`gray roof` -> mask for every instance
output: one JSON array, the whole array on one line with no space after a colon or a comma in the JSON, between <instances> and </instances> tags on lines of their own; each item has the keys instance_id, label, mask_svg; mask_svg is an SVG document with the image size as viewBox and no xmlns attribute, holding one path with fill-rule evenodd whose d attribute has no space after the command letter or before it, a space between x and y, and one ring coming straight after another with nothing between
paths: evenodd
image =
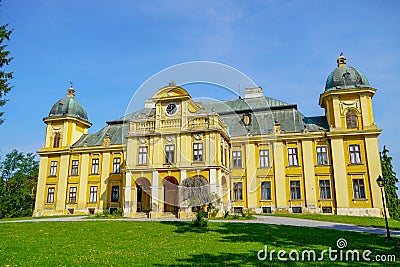
<instances>
[{"instance_id":1,"label":"gray roof","mask_svg":"<svg viewBox=\"0 0 400 267\"><path fill-rule=\"evenodd\" d=\"M72 146L73 148L77 147L92 146L97 146L102 145L107 134L110 139L110 144L121 144L125 143L124 135L128 134L128 130L129 124L117 123L115 124L110 124L106 126L96 133L94 134L85 134Z\"/></svg>"},{"instance_id":2,"label":"gray roof","mask_svg":"<svg viewBox=\"0 0 400 267\"><path fill-rule=\"evenodd\" d=\"M238 136L265 134L270 134L273 130L275 123L279 123L282 131L287 133L292 132L301 132L305 130L310 131L317 131L328 128L325 116L317 117L306 117L297 110L297 105L292 105L285 102L267 97L259 97L261 98L243 99L203 103L203 106L208 113L215 112L219 114L223 122L228 126L228 130L231 137ZM243 121L243 116L250 113L251 121L250 125L245 125Z\"/></svg>"},{"instance_id":3,"label":"gray roof","mask_svg":"<svg viewBox=\"0 0 400 267\"><path fill-rule=\"evenodd\" d=\"M267 97L260 97L262 98L240 99L223 101L209 102L202 103L203 107L207 113L218 113L223 121L227 126L230 137L263 134L270 134L273 130L274 123L279 123L283 132L288 133L302 132L305 130L312 132L313 131L328 130L328 124L325 116L306 117L297 110L297 105L289 104L285 102ZM122 144L126 142L124 137L128 132L128 121L138 119L142 116L152 116L155 112L155 108L145 108L124 116L112 121L107 122L106 126L98 132L94 134L84 134L72 147L95 146L102 145L107 134L109 135L111 144ZM250 114L251 118L251 122L248 126L243 124L243 114Z\"/></svg>"}]
</instances>

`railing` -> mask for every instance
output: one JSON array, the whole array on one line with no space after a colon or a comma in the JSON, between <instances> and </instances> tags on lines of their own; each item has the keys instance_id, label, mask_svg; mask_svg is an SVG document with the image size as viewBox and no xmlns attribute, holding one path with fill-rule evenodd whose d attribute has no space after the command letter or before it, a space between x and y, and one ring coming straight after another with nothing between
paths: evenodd
<instances>
[{"instance_id":1,"label":"railing","mask_svg":"<svg viewBox=\"0 0 400 267\"><path fill-rule=\"evenodd\" d=\"M174 118L161 119L159 126L157 124L157 128L160 127L160 129L195 129L193 128L202 129L200 128L209 129L222 129L226 132L226 127L217 115L207 115L205 116L188 116L186 124L182 126L182 119L178 118L172 119ZM130 132L154 132L156 129L156 119L145 119L143 120L137 120L131 121Z\"/></svg>"},{"instance_id":2,"label":"railing","mask_svg":"<svg viewBox=\"0 0 400 267\"><path fill-rule=\"evenodd\" d=\"M164 119L166 120L161 120L161 128L181 128L182 122L181 124L181 119Z\"/></svg>"},{"instance_id":3,"label":"railing","mask_svg":"<svg viewBox=\"0 0 400 267\"><path fill-rule=\"evenodd\" d=\"M139 120L141 121L136 121L132 122L131 127L131 131L137 132L140 131L154 131L155 129L155 120Z\"/></svg>"},{"instance_id":4,"label":"railing","mask_svg":"<svg viewBox=\"0 0 400 267\"><path fill-rule=\"evenodd\" d=\"M188 120L188 127L192 127L196 128L200 127L201 128L209 128L210 126L210 118L208 117L195 117L193 118ZM212 123L212 120L211 121Z\"/></svg>"}]
</instances>

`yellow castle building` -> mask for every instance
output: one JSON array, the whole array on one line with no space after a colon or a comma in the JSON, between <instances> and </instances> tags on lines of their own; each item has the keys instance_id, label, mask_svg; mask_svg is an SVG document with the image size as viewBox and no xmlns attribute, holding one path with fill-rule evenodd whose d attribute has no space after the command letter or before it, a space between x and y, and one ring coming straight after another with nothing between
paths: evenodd
<instances>
[{"instance_id":1,"label":"yellow castle building","mask_svg":"<svg viewBox=\"0 0 400 267\"><path fill-rule=\"evenodd\" d=\"M326 81L325 91L320 95L319 104L325 111L325 116L306 117L297 110L297 106L264 96L261 88L246 88L244 98L203 103L195 102L186 90L172 82L155 93L152 98L145 101L143 109L109 122L97 133L89 134L90 123L85 109L75 98L75 90L70 86L66 97L56 102L44 120L46 127L45 146L37 153L41 156L34 216L73 214L91 214L121 208L125 217L148 217L157 218L169 215L185 218L191 216L192 207L207 191L213 198L202 201L215 201L220 211L238 212L246 210L256 213L321 213L381 217L383 210L380 192L375 180L381 173L378 143L378 137L381 132L374 123L372 100L376 90L370 86L364 74L355 68L346 65L346 58L342 55L337 59L338 67L331 72Z\"/></svg>"}]
</instances>

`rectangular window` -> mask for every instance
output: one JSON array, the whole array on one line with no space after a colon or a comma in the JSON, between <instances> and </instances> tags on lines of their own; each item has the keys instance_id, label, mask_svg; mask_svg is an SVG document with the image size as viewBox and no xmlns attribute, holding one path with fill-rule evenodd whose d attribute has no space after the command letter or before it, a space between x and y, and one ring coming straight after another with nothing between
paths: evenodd
<instances>
[{"instance_id":1,"label":"rectangular window","mask_svg":"<svg viewBox=\"0 0 400 267\"><path fill-rule=\"evenodd\" d=\"M174 147L176 146L172 145L166 145L165 148L165 160L166 164L173 164L174 162Z\"/></svg>"},{"instance_id":2,"label":"rectangular window","mask_svg":"<svg viewBox=\"0 0 400 267\"><path fill-rule=\"evenodd\" d=\"M300 182L301 181L290 181L290 188L291 196L291 200L297 200L301 199Z\"/></svg>"},{"instance_id":3,"label":"rectangular window","mask_svg":"<svg viewBox=\"0 0 400 267\"><path fill-rule=\"evenodd\" d=\"M76 197L77 187L70 187L69 194L69 203L76 203Z\"/></svg>"},{"instance_id":4,"label":"rectangular window","mask_svg":"<svg viewBox=\"0 0 400 267\"><path fill-rule=\"evenodd\" d=\"M296 166L300 165L298 163L298 159L297 148L288 148L288 156L289 166Z\"/></svg>"},{"instance_id":5,"label":"rectangular window","mask_svg":"<svg viewBox=\"0 0 400 267\"><path fill-rule=\"evenodd\" d=\"M260 168L268 168L270 166L269 162L270 164L269 155L269 150L267 149L265 150L260 150L259 155L260 153Z\"/></svg>"},{"instance_id":6,"label":"rectangular window","mask_svg":"<svg viewBox=\"0 0 400 267\"><path fill-rule=\"evenodd\" d=\"M91 175L92 174L98 174L99 172L99 159L97 158L96 158L92 159Z\"/></svg>"},{"instance_id":7,"label":"rectangular window","mask_svg":"<svg viewBox=\"0 0 400 267\"><path fill-rule=\"evenodd\" d=\"M112 186L111 202L119 202L119 186Z\"/></svg>"},{"instance_id":8,"label":"rectangular window","mask_svg":"<svg viewBox=\"0 0 400 267\"><path fill-rule=\"evenodd\" d=\"M320 189L320 199L331 199L330 181L328 180L321 180L319 181Z\"/></svg>"},{"instance_id":9,"label":"rectangular window","mask_svg":"<svg viewBox=\"0 0 400 267\"><path fill-rule=\"evenodd\" d=\"M78 175L78 171L79 161L77 160L72 160L71 175L72 176L76 176Z\"/></svg>"},{"instance_id":10,"label":"rectangular window","mask_svg":"<svg viewBox=\"0 0 400 267\"><path fill-rule=\"evenodd\" d=\"M361 160L360 145L356 145L352 144L354 145L349 145L350 161L351 164L360 164L362 163Z\"/></svg>"},{"instance_id":11,"label":"rectangular window","mask_svg":"<svg viewBox=\"0 0 400 267\"><path fill-rule=\"evenodd\" d=\"M242 182L235 182L237 183L233 183L234 195L234 200L243 200L242 189Z\"/></svg>"},{"instance_id":12,"label":"rectangular window","mask_svg":"<svg viewBox=\"0 0 400 267\"><path fill-rule=\"evenodd\" d=\"M271 185L269 181L265 181L267 182L262 182L261 185L261 199L264 200L271 200Z\"/></svg>"},{"instance_id":13,"label":"rectangular window","mask_svg":"<svg viewBox=\"0 0 400 267\"><path fill-rule=\"evenodd\" d=\"M272 213L272 211L271 207L262 207L262 213Z\"/></svg>"},{"instance_id":14,"label":"rectangular window","mask_svg":"<svg viewBox=\"0 0 400 267\"><path fill-rule=\"evenodd\" d=\"M365 191L364 180L362 179L353 179L353 187L354 199L364 199L366 198Z\"/></svg>"},{"instance_id":15,"label":"rectangular window","mask_svg":"<svg viewBox=\"0 0 400 267\"><path fill-rule=\"evenodd\" d=\"M203 160L203 144L201 143L194 143L193 146L193 160L198 162L202 162Z\"/></svg>"},{"instance_id":16,"label":"rectangular window","mask_svg":"<svg viewBox=\"0 0 400 267\"><path fill-rule=\"evenodd\" d=\"M225 165L225 161L224 157L225 157L224 153L224 149L222 145L221 144L220 150L221 160L221 164L224 165Z\"/></svg>"},{"instance_id":17,"label":"rectangular window","mask_svg":"<svg viewBox=\"0 0 400 267\"><path fill-rule=\"evenodd\" d=\"M148 150L147 146L141 146L140 148L139 146L138 159L138 165L147 165L148 154Z\"/></svg>"},{"instance_id":18,"label":"rectangular window","mask_svg":"<svg viewBox=\"0 0 400 267\"><path fill-rule=\"evenodd\" d=\"M232 151L232 160L233 168L242 168L242 155L241 151Z\"/></svg>"},{"instance_id":19,"label":"rectangular window","mask_svg":"<svg viewBox=\"0 0 400 267\"><path fill-rule=\"evenodd\" d=\"M50 170L50 176L56 176L57 174L57 166L58 162L56 161L51 161Z\"/></svg>"},{"instance_id":20,"label":"rectangular window","mask_svg":"<svg viewBox=\"0 0 400 267\"><path fill-rule=\"evenodd\" d=\"M302 207L292 207L292 212L295 213L302 213Z\"/></svg>"},{"instance_id":21,"label":"rectangular window","mask_svg":"<svg viewBox=\"0 0 400 267\"><path fill-rule=\"evenodd\" d=\"M50 203L54 203L54 197L55 189L54 187L50 187L48 188L47 197L47 201L45 202Z\"/></svg>"},{"instance_id":22,"label":"rectangular window","mask_svg":"<svg viewBox=\"0 0 400 267\"><path fill-rule=\"evenodd\" d=\"M114 158L113 161L113 173L120 173L121 158Z\"/></svg>"},{"instance_id":23,"label":"rectangular window","mask_svg":"<svg viewBox=\"0 0 400 267\"><path fill-rule=\"evenodd\" d=\"M98 186L90 186L90 197L89 202L91 203L95 203L97 202L97 198Z\"/></svg>"},{"instance_id":24,"label":"rectangular window","mask_svg":"<svg viewBox=\"0 0 400 267\"><path fill-rule=\"evenodd\" d=\"M325 146L318 146L316 147L317 157L317 164L320 165L328 165L327 151L327 147Z\"/></svg>"}]
</instances>

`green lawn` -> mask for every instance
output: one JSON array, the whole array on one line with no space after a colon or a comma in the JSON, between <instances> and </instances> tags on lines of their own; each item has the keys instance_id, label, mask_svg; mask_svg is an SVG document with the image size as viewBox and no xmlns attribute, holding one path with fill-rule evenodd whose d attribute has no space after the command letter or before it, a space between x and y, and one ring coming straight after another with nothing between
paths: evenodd
<instances>
[{"instance_id":1,"label":"green lawn","mask_svg":"<svg viewBox=\"0 0 400 267\"><path fill-rule=\"evenodd\" d=\"M351 216L330 215L314 214L269 214L265 216L289 217L314 220L334 222L352 224L363 226L378 227L385 228L385 222L384 218L369 217ZM400 230L400 221L395 220L389 218L388 220L389 228L395 230ZM263 213L259 215L264 215Z\"/></svg>"},{"instance_id":2,"label":"green lawn","mask_svg":"<svg viewBox=\"0 0 400 267\"><path fill-rule=\"evenodd\" d=\"M371 259L377 254L394 255L400 261L400 238L397 237L387 241L384 236L362 233L345 232L332 230L256 224L232 223L215 223L209 222L207 230L192 228L188 222L152 222L118 221L85 221L83 222L46 222L4 223L0 224L0 266L8 265L13 266L67 266L76 265L85 266L90 265L113 266L154 265L174 266L179 265L217 265L257 265L261 263L257 258L257 252L268 245L268 251L283 249L288 252L292 249L303 250L315 249L318 256L326 248L337 249L336 242L339 238L345 238L348 245L345 249L372 250ZM374 262L340 262L342 266L350 264L354 266L369 265ZM318 264L330 266L333 264L325 254L325 261ZM273 263L280 265L275 252ZM394 261L387 264L393 266ZM265 263L270 264L268 259ZM300 265L305 263L296 262Z\"/></svg>"}]
</instances>

